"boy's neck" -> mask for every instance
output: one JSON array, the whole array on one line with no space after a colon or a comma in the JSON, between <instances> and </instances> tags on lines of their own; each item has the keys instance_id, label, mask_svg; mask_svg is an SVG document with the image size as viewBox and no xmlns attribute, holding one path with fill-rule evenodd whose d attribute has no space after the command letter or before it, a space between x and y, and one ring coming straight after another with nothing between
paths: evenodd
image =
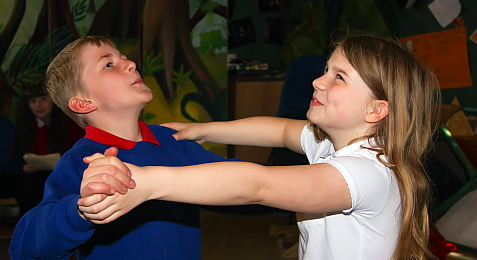
<instances>
[{"instance_id":1,"label":"boy's neck","mask_svg":"<svg viewBox=\"0 0 477 260\"><path fill-rule=\"evenodd\" d=\"M90 125L112 134L122 138L128 140L136 142L142 141L142 135L138 123L138 117L132 118L115 118L109 117L109 118L98 120L91 120Z\"/></svg>"}]
</instances>

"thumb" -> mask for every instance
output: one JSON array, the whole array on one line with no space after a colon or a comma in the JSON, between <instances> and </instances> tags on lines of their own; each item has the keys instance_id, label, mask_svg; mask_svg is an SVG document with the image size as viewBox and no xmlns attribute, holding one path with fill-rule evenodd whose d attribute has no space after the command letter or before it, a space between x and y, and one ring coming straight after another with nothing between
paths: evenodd
<instances>
[{"instance_id":1,"label":"thumb","mask_svg":"<svg viewBox=\"0 0 477 260\"><path fill-rule=\"evenodd\" d=\"M172 137L176 139L177 141L182 140L180 136L180 132L176 132L175 134L172 134Z\"/></svg>"},{"instance_id":2,"label":"thumb","mask_svg":"<svg viewBox=\"0 0 477 260\"><path fill-rule=\"evenodd\" d=\"M186 134L185 130L183 130L178 132L177 132L172 135L177 141L184 140L190 140L195 141L199 144L205 143L203 139L193 139L187 136L187 132Z\"/></svg>"},{"instance_id":3,"label":"thumb","mask_svg":"<svg viewBox=\"0 0 477 260\"><path fill-rule=\"evenodd\" d=\"M112 147L108 148L106 151L105 149L104 155L107 156L117 156L118 154L118 149L115 147Z\"/></svg>"},{"instance_id":4,"label":"thumb","mask_svg":"<svg viewBox=\"0 0 477 260\"><path fill-rule=\"evenodd\" d=\"M102 154L100 153L96 153L90 156L86 157L83 158L83 162L88 163L88 164L92 162L90 161L92 161L99 158L106 157Z\"/></svg>"}]
</instances>

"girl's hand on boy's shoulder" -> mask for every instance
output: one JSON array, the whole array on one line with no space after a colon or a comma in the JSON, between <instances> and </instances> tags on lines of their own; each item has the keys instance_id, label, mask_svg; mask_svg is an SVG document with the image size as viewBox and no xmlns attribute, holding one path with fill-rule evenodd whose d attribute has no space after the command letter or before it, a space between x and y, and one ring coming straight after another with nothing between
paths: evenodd
<instances>
[{"instance_id":1,"label":"girl's hand on boy's shoulder","mask_svg":"<svg viewBox=\"0 0 477 260\"><path fill-rule=\"evenodd\" d=\"M201 123L186 123L175 122L171 122L162 124L160 125L166 127L176 130L178 132L172 135L177 141L182 140L190 140L195 141L200 144L205 142L202 138L203 138L200 134L200 127Z\"/></svg>"}]
</instances>

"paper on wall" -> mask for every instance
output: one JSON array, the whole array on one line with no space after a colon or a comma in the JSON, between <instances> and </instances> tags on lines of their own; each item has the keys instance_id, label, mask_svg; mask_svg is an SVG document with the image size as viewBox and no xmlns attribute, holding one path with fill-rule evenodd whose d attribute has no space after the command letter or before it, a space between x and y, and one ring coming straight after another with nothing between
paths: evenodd
<instances>
[{"instance_id":1,"label":"paper on wall","mask_svg":"<svg viewBox=\"0 0 477 260\"><path fill-rule=\"evenodd\" d=\"M437 0L433 1L428 7L436 19L443 28L444 28L453 22L459 15L461 11L461 5L459 1L460 0Z\"/></svg>"},{"instance_id":2,"label":"paper on wall","mask_svg":"<svg viewBox=\"0 0 477 260\"><path fill-rule=\"evenodd\" d=\"M457 28L418 35L402 38L399 39L403 46L408 46L419 61L428 66L433 70L436 75L440 85L441 89L445 89L463 87L472 87L472 81L467 44L467 34L466 27Z\"/></svg>"}]
</instances>

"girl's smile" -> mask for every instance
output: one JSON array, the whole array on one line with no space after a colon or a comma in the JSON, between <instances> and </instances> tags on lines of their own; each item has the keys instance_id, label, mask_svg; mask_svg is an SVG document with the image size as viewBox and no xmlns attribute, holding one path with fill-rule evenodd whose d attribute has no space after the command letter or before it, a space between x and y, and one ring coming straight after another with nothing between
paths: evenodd
<instances>
[{"instance_id":1,"label":"girl's smile","mask_svg":"<svg viewBox=\"0 0 477 260\"><path fill-rule=\"evenodd\" d=\"M313 98L311 101L311 104L309 105L313 106L317 106L324 105L322 103L317 100L318 99Z\"/></svg>"}]
</instances>

